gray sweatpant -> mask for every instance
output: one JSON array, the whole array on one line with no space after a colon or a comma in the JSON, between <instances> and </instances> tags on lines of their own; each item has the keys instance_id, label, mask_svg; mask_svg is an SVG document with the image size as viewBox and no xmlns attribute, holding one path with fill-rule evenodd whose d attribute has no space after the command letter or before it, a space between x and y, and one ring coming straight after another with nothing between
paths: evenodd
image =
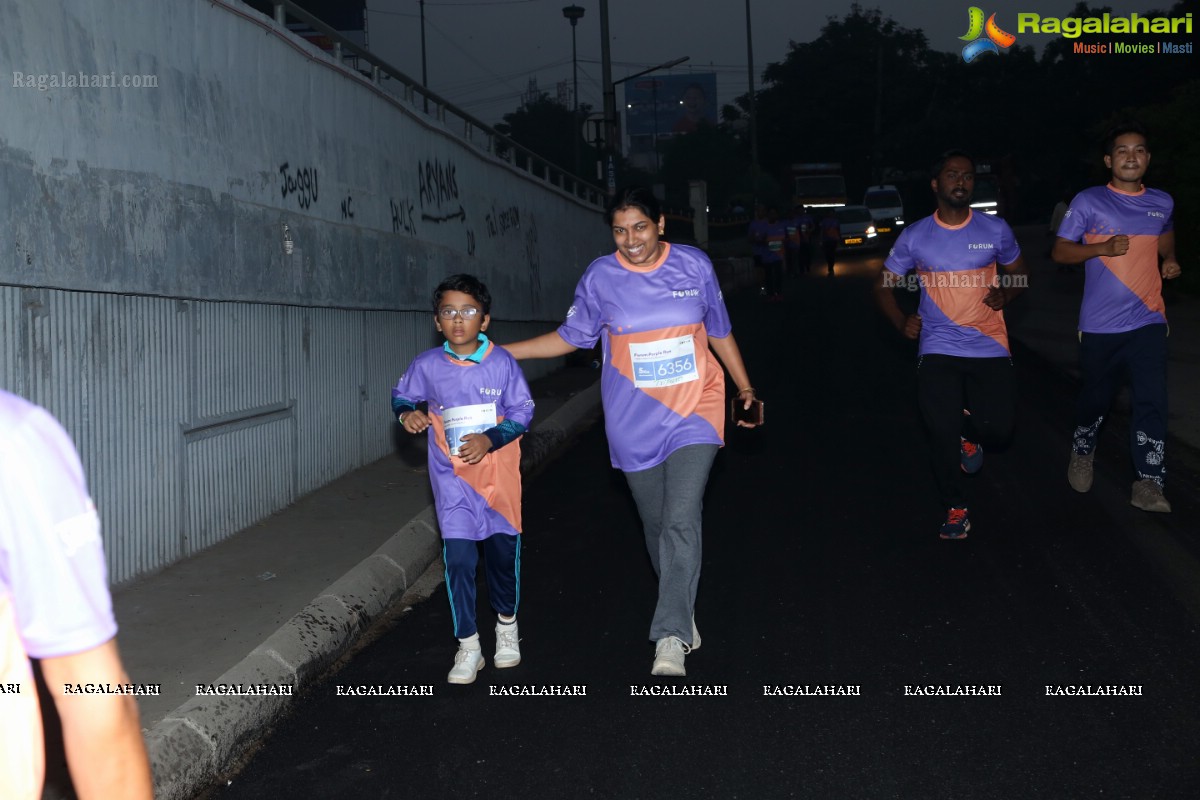
<instances>
[{"instance_id":1,"label":"gray sweatpant","mask_svg":"<svg viewBox=\"0 0 1200 800\"><path fill-rule=\"evenodd\" d=\"M650 630L650 640L655 641L673 635L690 646L692 642L692 620L701 567L701 522L702 500L711 466L718 450L718 445L688 445L675 451L662 464L642 471L624 473L642 519L647 549L658 580L658 599Z\"/></svg>"}]
</instances>

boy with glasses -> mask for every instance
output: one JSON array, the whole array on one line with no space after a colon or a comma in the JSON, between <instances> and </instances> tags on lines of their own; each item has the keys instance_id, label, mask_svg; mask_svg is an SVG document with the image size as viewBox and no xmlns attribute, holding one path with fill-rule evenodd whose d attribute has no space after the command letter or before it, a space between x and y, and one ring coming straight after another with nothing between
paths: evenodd
<instances>
[{"instance_id":1,"label":"boy with glasses","mask_svg":"<svg viewBox=\"0 0 1200 800\"><path fill-rule=\"evenodd\" d=\"M490 321L490 294L485 285L473 276L462 274L449 277L434 290L434 325L446 338L444 345L419 354L392 391L392 407L405 431L414 435L428 431L428 468L443 545L446 584L459 648L447 680L454 684L471 684L485 663L476 624L475 581L479 542L483 543L490 601L498 616L494 662L497 668L516 667L521 661L516 617L519 595L521 514L520 437L531 423L534 407L530 389L515 359L483 334ZM419 403L428 403L426 412L417 408Z\"/></svg>"}]
</instances>

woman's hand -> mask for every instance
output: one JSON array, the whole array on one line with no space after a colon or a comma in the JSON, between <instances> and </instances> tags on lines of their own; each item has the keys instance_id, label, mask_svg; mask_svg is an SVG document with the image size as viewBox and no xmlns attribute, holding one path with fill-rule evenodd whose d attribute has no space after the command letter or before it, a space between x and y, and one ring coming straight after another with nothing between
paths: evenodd
<instances>
[{"instance_id":1,"label":"woman's hand","mask_svg":"<svg viewBox=\"0 0 1200 800\"><path fill-rule=\"evenodd\" d=\"M756 398L754 387L745 387L737 393L736 398L743 402L743 409L748 410L753 402ZM736 424L740 427L752 428L757 427L757 423L745 421L739 419Z\"/></svg>"}]
</instances>

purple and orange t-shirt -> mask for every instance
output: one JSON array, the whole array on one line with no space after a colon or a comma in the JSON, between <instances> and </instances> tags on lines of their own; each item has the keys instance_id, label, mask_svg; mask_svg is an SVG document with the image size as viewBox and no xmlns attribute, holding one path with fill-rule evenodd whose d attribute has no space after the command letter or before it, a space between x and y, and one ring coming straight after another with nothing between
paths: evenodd
<instances>
[{"instance_id":1,"label":"purple and orange t-shirt","mask_svg":"<svg viewBox=\"0 0 1200 800\"><path fill-rule=\"evenodd\" d=\"M509 353L482 338L485 343L478 360L453 358L442 346L419 354L393 388L392 398L411 405L427 401L431 423L428 433L428 467L442 538L482 540L498 533L513 535L521 533L521 451L519 439L487 453L480 462L470 465L456 455L458 441L468 433L481 433L509 419L527 429L534 413L534 402L522 370Z\"/></svg>"},{"instance_id":2,"label":"purple and orange t-shirt","mask_svg":"<svg viewBox=\"0 0 1200 800\"><path fill-rule=\"evenodd\" d=\"M789 234L789 223L783 219L772 222L768 220L762 226L760 230L763 240L762 260L766 263L774 263L782 261Z\"/></svg>"},{"instance_id":3,"label":"purple and orange t-shirt","mask_svg":"<svg viewBox=\"0 0 1200 800\"><path fill-rule=\"evenodd\" d=\"M946 224L935 214L920 220L903 231L885 262L885 268L901 277L915 270L921 290L918 312L922 319L919 351L921 355L934 354L981 358L1011 356L1003 313L984 305L983 300L998 280L997 264L1010 265L1020 257L1020 250L1010 227L1003 219L971 211L963 223L953 226Z\"/></svg>"},{"instance_id":4,"label":"purple and orange t-shirt","mask_svg":"<svg viewBox=\"0 0 1200 800\"><path fill-rule=\"evenodd\" d=\"M0 390L0 689L0 796L6 798L40 798L44 766L40 711L29 660L75 655L106 643L118 629L112 614L98 515L89 495L80 460L68 435L48 412L12 394Z\"/></svg>"},{"instance_id":5,"label":"purple and orange t-shirt","mask_svg":"<svg viewBox=\"0 0 1200 800\"><path fill-rule=\"evenodd\" d=\"M1079 330L1089 333L1119 333L1166 322L1158 257L1159 235L1173 230L1173 199L1165 192L1145 188L1135 193L1124 192L1110 185L1085 189L1073 199L1057 233L1060 238L1089 245L1121 234L1129 236L1129 251L1118 257L1098 256L1085 261L1086 279L1080 315Z\"/></svg>"},{"instance_id":6,"label":"purple and orange t-shirt","mask_svg":"<svg viewBox=\"0 0 1200 800\"><path fill-rule=\"evenodd\" d=\"M627 472L646 470L663 462L675 449L694 444L723 444L725 380L723 369L709 348L708 337L724 338L731 333L731 324L712 264L703 252L693 247L663 243L663 253L653 265L632 265L619 252L599 258L589 266L576 287L574 301L558 333L568 344L588 350L600 339L603 353L601 389L612 466Z\"/></svg>"}]
</instances>

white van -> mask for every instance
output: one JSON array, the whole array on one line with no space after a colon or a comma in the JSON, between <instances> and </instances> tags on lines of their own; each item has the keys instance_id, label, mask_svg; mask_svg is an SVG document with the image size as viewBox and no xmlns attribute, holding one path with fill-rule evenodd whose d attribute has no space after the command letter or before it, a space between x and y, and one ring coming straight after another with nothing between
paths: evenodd
<instances>
[{"instance_id":1,"label":"white van","mask_svg":"<svg viewBox=\"0 0 1200 800\"><path fill-rule=\"evenodd\" d=\"M870 210L874 220L877 233L882 236L898 236L905 224L903 205L900 193L894 185L873 185L866 190L862 203Z\"/></svg>"}]
</instances>

